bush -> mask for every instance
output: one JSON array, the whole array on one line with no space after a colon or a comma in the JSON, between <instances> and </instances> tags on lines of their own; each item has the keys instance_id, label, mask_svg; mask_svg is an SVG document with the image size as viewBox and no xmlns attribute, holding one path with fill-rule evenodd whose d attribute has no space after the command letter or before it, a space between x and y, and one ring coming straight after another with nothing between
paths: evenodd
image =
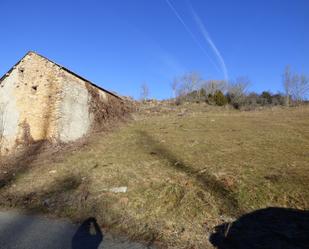
<instances>
[{"instance_id":1,"label":"bush","mask_svg":"<svg viewBox=\"0 0 309 249\"><path fill-rule=\"evenodd\" d=\"M234 108L238 109L246 103L246 95L247 97L246 90L250 83L249 79L245 77L239 77L241 78L237 78L236 81L230 83L228 87L228 94L227 92L228 103L229 103L234 106Z\"/></svg>"},{"instance_id":2,"label":"bush","mask_svg":"<svg viewBox=\"0 0 309 249\"><path fill-rule=\"evenodd\" d=\"M226 94L226 98L229 105L230 104L236 109L240 109L240 107L244 105L246 100L245 96L240 96L236 94L232 93L227 92L229 93Z\"/></svg>"},{"instance_id":3,"label":"bush","mask_svg":"<svg viewBox=\"0 0 309 249\"><path fill-rule=\"evenodd\" d=\"M275 105L285 105L285 100L286 102L285 96L282 94L279 93L277 94L272 95L272 104Z\"/></svg>"},{"instance_id":4,"label":"bush","mask_svg":"<svg viewBox=\"0 0 309 249\"><path fill-rule=\"evenodd\" d=\"M214 99L212 94L208 94L206 97L206 103L211 104L209 105L214 105L215 104Z\"/></svg>"},{"instance_id":5,"label":"bush","mask_svg":"<svg viewBox=\"0 0 309 249\"><path fill-rule=\"evenodd\" d=\"M221 106L223 106L227 104L228 102L227 98L224 95L221 91L216 91L213 97L213 99L216 105Z\"/></svg>"},{"instance_id":6,"label":"bush","mask_svg":"<svg viewBox=\"0 0 309 249\"><path fill-rule=\"evenodd\" d=\"M179 105L183 104L184 100L183 98L184 97L178 96L175 101L175 104L178 105Z\"/></svg>"},{"instance_id":7,"label":"bush","mask_svg":"<svg viewBox=\"0 0 309 249\"><path fill-rule=\"evenodd\" d=\"M258 105L259 101L259 95L256 93L253 92L249 94L246 98L245 105L253 106L256 107Z\"/></svg>"},{"instance_id":8,"label":"bush","mask_svg":"<svg viewBox=\"0 0 309 249\"><path fill-rule=\"evenodd\" d=\"M268 105L272 103L272 96L269 92L265 91L263 91L260 97L261 97L261 104L264 105Z\"/></svg>"},{"instance_id":9,"label":"bush","mask_svg":"<svg viewBox=\"0 0 309 249\"><path fill-rule=\"evenodd\" d=\"M199 93L200 99L206 101L207 95L205 89L204 90L203 88L199 90Z\"/></svg>"},{"instance_id":10,"label":"bush","mask_svg":"<svg viewBox=\"0 0 309 249\"><path fill-rule=\"evenodd\" d=\"M249 93L251 94L245 96L245 101L244 105L243 105L246 110L253 109L254 109L261 106L267 106L280 105L284 105L285 101L285 97L281 94L280 93L276 94L272 94L269 92L265 91L260 94L260 95L256 93Z\"/></svg>"}]
</instances>

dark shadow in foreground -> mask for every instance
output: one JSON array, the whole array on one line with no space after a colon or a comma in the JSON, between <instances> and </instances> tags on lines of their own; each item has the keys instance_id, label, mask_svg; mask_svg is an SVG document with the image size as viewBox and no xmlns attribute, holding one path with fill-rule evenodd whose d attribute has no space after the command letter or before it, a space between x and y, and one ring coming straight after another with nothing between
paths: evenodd
<instances>
[{"instance_id":1,"label":"dark shadow in foreground","mask_svg":"<svg viewBox=\"0 0 309 249\"><path fill-rule=\"evenodd\" d=\"M101 230L96 221L96 219L91 217L83 222L78 229L74 235L72 239L72 249L97 249L99 246L103 238L103 234L102 234Z\"/></svg>"},{"instance_id":2,"label":"dark shadow in foreground","mask_svg":"<svg viewBox=\"0 0 309 249\"><path fill-rule=\"evenodd\" d=\"M210 242L219 249L264 249L268 248L275 249L309 249L309 211L305 211L293 209L279 208L266 208L249 213L242 216L232 223L225 223L216 227L214 232L210 237Z\"/></svg>"}]
</instances>

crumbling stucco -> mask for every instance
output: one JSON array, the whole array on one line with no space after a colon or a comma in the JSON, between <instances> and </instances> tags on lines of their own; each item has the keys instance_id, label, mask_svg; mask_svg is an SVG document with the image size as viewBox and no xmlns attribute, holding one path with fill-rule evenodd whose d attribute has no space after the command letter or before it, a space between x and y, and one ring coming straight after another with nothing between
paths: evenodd
<instances>
[{"instance_id":1,"label":"crumbling stucco","mask_svg":"<svg viewBox=\"0 0 309 249\"><path fill-rule=\"evenodd\" d=\"M59 137L61 141L67 142L76 140L84 135L88 132L92 122L92 116L89 112L89 108L88 104L91 96L89 95L86 87L84 82L77 82L76 79L72 79L72 77L63 77L65 83L62 87L61 96L59 121L58 122Z\"/></svg>"},{"instance_id":2,"label":"crumbling stucco","mask_svg":"<svg viewBox=\"0 0 309 249\"><path fill-rule=\"evenodd\" d=\"M30 52L4 77L0 81L0 130L3 134L0 149L0 153L4 153L9 152L29 141L25 141L26 137L31 137L31 141L35 142L44 140L48 140L52 142L70 142L82 137L94 129L98 129L102 124L102 122L110 116L123 115L126 109L121 99L116 96L96 87L84 79L66 69L35 53Z\"/></svg>"},{"instance_id":3,"label":"crumbling stucco","mask_svg":"<svg viewBox=\"0 0 309 249\"><path fill-rule=\"evenodd\" d=\"M2 139L2 144L14 143L15 139L15 135L17 134L18 130L19 111L18 110L16 100L14 97L14 84L2 82L0 86L0 135ZM16 74L15 72L11 74L11 79L12 81L16 80Z\"/></svg>"}]
</instances>

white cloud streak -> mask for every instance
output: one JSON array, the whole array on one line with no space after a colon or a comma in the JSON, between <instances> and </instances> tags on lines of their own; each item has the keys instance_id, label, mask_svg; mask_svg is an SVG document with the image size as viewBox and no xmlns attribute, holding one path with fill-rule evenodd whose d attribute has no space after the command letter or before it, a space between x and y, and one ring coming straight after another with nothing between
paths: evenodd
<instances>
[{"instance_id":1,"label":"white cloud streak","mask_svg":"<svg viewBox=\"0 0 309 249\"><path fill-rule=\"evenodd\" d=\"M194 41L202 51L208 58L215 68L220 72L220 70L217 65L204 48L193 33L190 29L186 24L183 19L178 12L174 7L169 0L166 0L166 2L174 14L181 23L185 29L189 34Z\"/></svg>"},{"instance_id":2,"label":"white cloud streak","mask_svg":"<svg viewBox=\"0 0 309 249\"><path fill-rule=\"evenodd\" d=\"M228 74L225 62L219 51L212 40L203 23L200 18L194 10L192 6L190 5L192 15L203 36L206 41L210 46L217 58L220 64L220 66L224 75L225 80L228 81Z\"/></svg>"}]
</instances>

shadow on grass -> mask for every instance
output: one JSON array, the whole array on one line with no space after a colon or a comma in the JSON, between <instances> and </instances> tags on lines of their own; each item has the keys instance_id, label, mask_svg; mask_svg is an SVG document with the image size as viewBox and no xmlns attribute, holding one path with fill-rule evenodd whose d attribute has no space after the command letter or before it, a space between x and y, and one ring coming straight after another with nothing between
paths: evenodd
<instances>
[{"instance_id":1,"label":"shadow on grass","mask_svg":"<svg viewBox=\"0 0 309 249\"><path fill-rule=\"evenodd\" d=\"M177 170L185 173L194 179L203 186L204 189L214 195L218 201L219 207L221 212L228 215L237 216L243 213L243 211L239 205L237 200L233 196L231 192L226 187L223 183L219 181L213 176L206 172L201 173L185 163L174 155L167 147L159 143L146 132L142 131L138 131L140 136L140 140L141 144L146 145L151 149L150 153L155 156L169 161L169 165Z\"/></svg>"},{"instance_id":2,"label":"shadow on grass","mask_svg":"<svg viewBox=\"0 0 309 249\"><path fill-rule=\"evenodd\" d=\"M216 227L214 232L210 237L210 242L219 249L245 249L249 248L254 249L264 249L268 248L277 249L309 249L309 211L305 211L293 209L281 208L266 208L249 213L242 216L232 223L225 223Z\"/></svg>"},{"instance_id":3,"label":"shadow on grass","mask_svg":"<svg viewBox=\"0 0 309 249\"><path fill-rule=\"evenodd\" d=\"M74 176L65 176L58 179L45 189L41 189L23 194L14 194L14 192L6 193L1 193L1 200L6 202L5 206L16 207L21 208L29 212L34 213L38 213L48 211L49 209L65 207L72 205L76 202L75 198L81 198L71 194L81 185L82 181L80 177L72 175ZM85 193L78 193L81 195Z\"/></svg>"},{"instance_id":4,"label":"shadow on grass","mask_svg":"<svg viewBox=\"0 0 309 249\"><path fill-rule=\"evenodd\" d=\"M41 140L34 143L30 144L26 147L20 152L11 156L11 157L5 159L1 162L0 163L0 167L2 172L0 174L0 189L4 187L17 177L17 176L25 173L30 169L31 165L32 162L35 161L38 156L42 151L44 147L47 143L47 141L43 140Z\"/></svg>"}]
</instances>

